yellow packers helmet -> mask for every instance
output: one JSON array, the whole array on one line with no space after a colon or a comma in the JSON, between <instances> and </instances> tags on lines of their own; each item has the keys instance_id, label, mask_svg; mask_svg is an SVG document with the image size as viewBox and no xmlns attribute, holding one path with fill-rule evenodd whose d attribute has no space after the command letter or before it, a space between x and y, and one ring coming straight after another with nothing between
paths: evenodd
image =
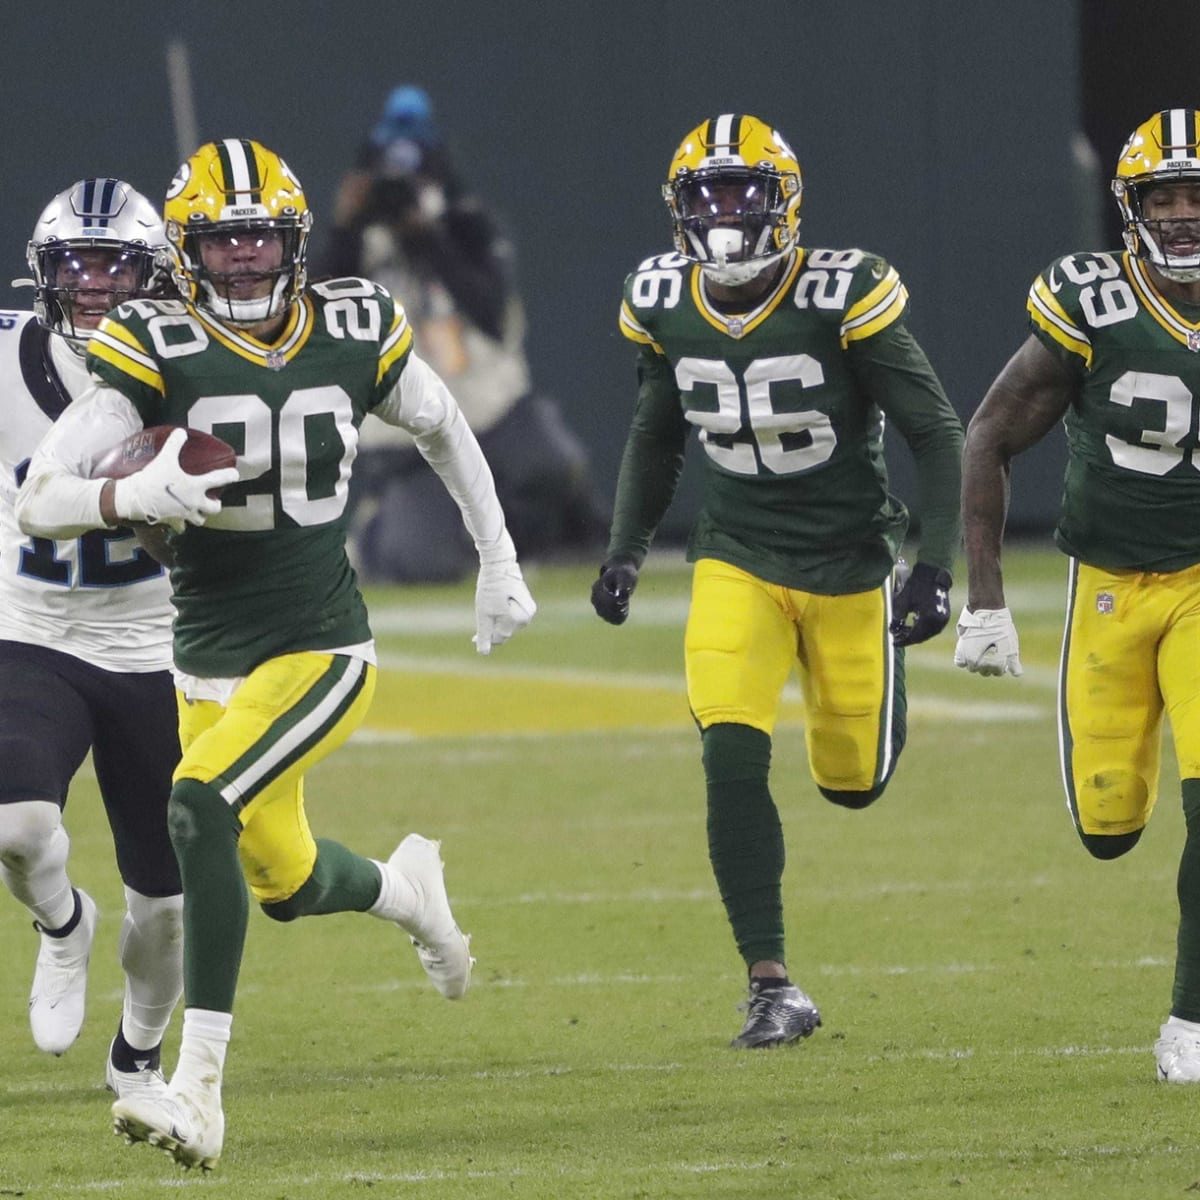
<instances>
[{"instance_id":1,"label":"yellow packers helmet","mask_svg":"<svg viewBox=\"0 0 1200 1200\"><path fill-rule=\"evenodd\" d=\"M313 219L300 182L279 156L254 140L232 138L203 145L178 170L169 187L164 206L167 239L171 249L174 281L184 296L225 323L235 326L251 326L278 315L301 294L305 286L307 243ZM220 276L204 267L200 244L206 234L260 238L271 235L278 230L282 244L282 263L269 273L275 277L268 295L253 299L233 299L222 294L220 286L229 276Z\"/></svg>"},{"instance_id":2,"label":"yellow packers helmet","mask_svg":"<svg viewBox=\"0 0 1200 1200\"><path fill-rule=\"evenodd\" d=\"M1111 185L1123 222L1125 244L1129 252L1149 262L1167 278L1181 282L1200 280L1200 221L1191 218L1147 219L1143 212L1143 200L1149 189L1167 184L1184 183L1200 185L1200 112L1190 108L1177 108L1159 112L1136 128L1122 149ZM1171 242L1178 237L1185 248L1183 253L1172 253Z\"/></svg>"},{"instance_id":3,"label":"yellow packers helmet","mask_svg":"<svg viewBox=\"0 0 1200 1200\"><path fill-rule=\"evenodd\" d=\"M673 157L662 193L673 218L675 245L681 255L700 264L707 275L717 282L734 286L754 278L796 245L802 192L801 168L784 138L760 119L750 115L724 114L704 122L686 136Z\"/></svg>"}]
</instances>

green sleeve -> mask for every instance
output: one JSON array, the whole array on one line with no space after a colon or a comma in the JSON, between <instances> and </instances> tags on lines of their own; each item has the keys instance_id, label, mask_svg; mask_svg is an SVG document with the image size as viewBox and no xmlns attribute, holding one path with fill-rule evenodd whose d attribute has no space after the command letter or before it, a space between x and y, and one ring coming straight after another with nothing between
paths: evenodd
<instances>
[{"instance_id":1,"label":"green sleeve","mask_svg":"<svg viewBox=\"0 0 1200 1200\"><path fill-rule=\"evenodd\" d=\"M608 557L627 557L640 566L646 556L653 536L675 493L684 462L686 443L690 427L684 417L672 368L665 358L646 347L640 352L638 364L639 389L634 415L623 453L618 477Z\"/></svg>"},{"instance_id":2,"label":"green sleeve","mask_svg":"<svg viewBox=\"0 0 1200 1200\"><path fill-rule=\"evenodd\" d=\"M851 344L850 353L854 373L866 392L901 433L914 457L918 482L918 510L921 532L919 560L952 571L961 534L960 498L963 427L924 352L901 319L871 338Z\"/></svg>"}]
</instances>

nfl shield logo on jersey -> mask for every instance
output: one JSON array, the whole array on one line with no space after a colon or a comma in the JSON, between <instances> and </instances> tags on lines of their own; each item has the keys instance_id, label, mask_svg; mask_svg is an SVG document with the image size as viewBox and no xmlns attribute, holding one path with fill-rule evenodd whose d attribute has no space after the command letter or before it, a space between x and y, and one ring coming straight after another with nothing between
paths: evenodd
<instances>
[{"instance_id":1,"label":"nfl shield logo on jersey","mask_svg":"<svg viewBox=\"0 0 1200 1200\"><path fill-rule=\"evenodd\" d=\"M1190 351L1195 352L1200 351L1200 330L1189 330L1187 334L1187 346Z\"/></svg>"},{"instance_id":2,"label":"nfl shield logo on jersey","mask_svg":"<svg viewBox=\"0 0 1200 1200\"><path fill-rule=\"evenodd\" d=\"M1096 596L1096 609L1099 614L1111 614L1114 610L1115 605L1114 596L1108 592L1099 592Z\"/></svg>"},{"instance_id":3,"label":"nfl shield logo on jersey","mask_svg":"<svg viewBox=\"0 0 1200 1200\"><path fill-rule=\"evenodd\" d=\"M286 364L286 358L282 351L272 350L266 354L266 365L271 369L275 371L282 370Z\"/></svg>"}]
</instances>

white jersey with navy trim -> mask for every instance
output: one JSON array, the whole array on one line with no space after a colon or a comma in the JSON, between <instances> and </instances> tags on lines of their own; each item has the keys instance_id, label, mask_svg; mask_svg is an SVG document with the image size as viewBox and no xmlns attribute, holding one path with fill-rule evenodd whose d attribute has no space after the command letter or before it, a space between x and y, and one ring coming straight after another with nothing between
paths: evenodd
<instances>
[{"instance_id":1,"label":"white jersey with navy trim","mask_svg":"<svg viewBox=\"0 0 1200 1200\"><path fill-rule=\"evenodd\" d=\"M28 537L19 530L14 513L15 496L37 445L69 402L92 384L83 361L62 338L47 333L30 312L0 311L0 528L0 638L62 651L107 670L137 673L170 669L172 662L170 585L165 570L144 552L128 529L92 531L70 541Z\"/></svg>"}]
</instances>

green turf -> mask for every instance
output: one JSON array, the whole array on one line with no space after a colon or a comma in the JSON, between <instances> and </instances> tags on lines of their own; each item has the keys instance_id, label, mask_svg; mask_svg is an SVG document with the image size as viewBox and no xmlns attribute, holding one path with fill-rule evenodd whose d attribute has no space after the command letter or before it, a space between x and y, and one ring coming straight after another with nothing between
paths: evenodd
<instances>
[{"instance_id":1,"label":"green turf","mask_svg":"<svg viewBox=\"0 0 1200 1200\"><path fill-rule=\"evenodd\" d=\"M198 1189L258 1200L316 1200L328 1197L814 1197L820 1200L1182 1197L1200 1191L1194 1090L1155 1084L1151 1045L1168 1007L1175 921L1174 874L1182 825L1170 761L1161 809L1135 853L1114 863L1093 862L1077 843L1061 794L1053 719L1065 560L1030 548L1009 553L1010 601L1018 619L1027 674L1022 680L979 680L951 667L952 635L909 653L910 742L891 789L872 810L851 813L820 801L808 777L793 697L777 738L774 786L790 846L785 888L792 970L822 1007L826 1023L807 1043L775 1052L732 1052L744 982L705 859L702 774L682 692L681 628L688 576L676 563L651 561L625 629L603 627L585 601L592 570L561 568L530 573L542 611L533 628L485 662L469 646L471 587L372 592L390 686L366 733L310 775L309 810L316 831L380 857L410 828L443 838L452 898L479 956L475 988L457 1005L434 994L397 930L359 915L279 925L253 917L226 1076L226 1154L211 1178L184 1174L160 1153L112 1137L101 1067L121 1002L115 943L122 898L91 779L79 780L68 811L75 877L102 905L84 1036L61 1060L35 1051L23 1016L36 939L12 901L0 905L0 1197L164 1197ZM168 1039L168 1066L177 1048L178 1016Z\"/></svg>"}]
</instances>

